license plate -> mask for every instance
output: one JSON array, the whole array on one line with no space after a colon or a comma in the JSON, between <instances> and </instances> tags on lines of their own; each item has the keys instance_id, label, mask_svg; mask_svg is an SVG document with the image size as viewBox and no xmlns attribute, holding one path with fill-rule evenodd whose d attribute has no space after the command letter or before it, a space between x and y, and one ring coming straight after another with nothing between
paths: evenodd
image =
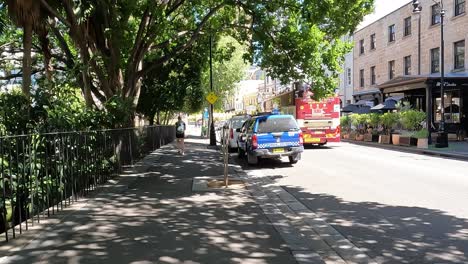
<instances>
[{"instance_id":1,"label":"license plate","mask_svg":"<svg viewBox=\"0 0 468 264\"><path fill-rule=\"evenodd\" d=\"M283 153L284 151L284 149L282 148L275 148L274 150L273 148L273 153Z\"/></svg>"},{"instance_id":2,"label":"license plate","mask_svg":"<svg viewBox=\"0 0 468 264\"><path fill-rule=\"evenodd\" d=\"M303 140L307 143L320 143L320 138L306 138Z\"/></svg>"}]
</instances>

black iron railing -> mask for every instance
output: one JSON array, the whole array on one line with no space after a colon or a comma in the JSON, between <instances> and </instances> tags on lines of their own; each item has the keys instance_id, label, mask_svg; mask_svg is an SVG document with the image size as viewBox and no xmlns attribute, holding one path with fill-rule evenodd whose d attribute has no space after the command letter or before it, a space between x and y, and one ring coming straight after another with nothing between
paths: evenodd
<instances>
[{"instance_id":1,"label":"black iron railing","mask_svg":"<svg viewBox=\"0 0 468 264\"><path fill-rule=\"evenodd\" d=\"M15 238L18 232L21 233L42 218L54 214L95 189L101 184L105 182L112 176L121 172L123 166L132 165L139 159L150 152L173 141L175 136L175 130L173 126L149 126L145 127L109 130L69 132L6 136L0 137L0 234L4 233L4 241L8 242L9 238Z\"/></svg>"}]
</instances>

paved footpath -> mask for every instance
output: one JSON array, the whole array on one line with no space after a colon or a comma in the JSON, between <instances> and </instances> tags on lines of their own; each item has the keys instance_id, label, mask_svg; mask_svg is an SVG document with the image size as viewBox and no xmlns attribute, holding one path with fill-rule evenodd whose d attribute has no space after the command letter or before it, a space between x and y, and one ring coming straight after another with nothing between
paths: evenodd
<instances>
[{"instance_id":1,"label":"paved footpath","mask_svg":"<svg viewBox=\"0 0 468 264\"><path fill-rule=\"evenodd\" d=\"M280 264L293 263L305 264L314 263L375 263L368 256L279 186L273 186L271 178L244 172L237 164L230 167L230 175L242 178L248 188L223 191L192 192L193 179L201 177L221 177L223 170L220 151L207 149L207 140L192 139L187 142L187 151L185 156L178 155L172 144L154 152L120 178L115 184L105 187L96 195L75 204L61 216L22 244L16 241L16 246L5 249L0 244L0 263L130 263L134 264L159 263L165 264L220 263L238 263L247 264L276 263Z\"/></svg>"},{"instance_id":2,"label":"paved footpath","mask_svg":"<svg viewBox=\"0 0 468 264\"><path fill-rule=\"evenodd\" d=\"M192 193L192 178L202 176L221 176L223 171L219 151L207 149L206 141L191 140L187 145L188 149L185 156L178 155L172 145L164 147L145 158L139 170L128 173L128 178L124 178L125 184L119 184L120 187L104 192L84 201L56 224L47 227L25 246L16 250L11 256L0 258L0 263L130 263L136 264L151 263L187 264L192 263L251 263L255 264L268 263L297 263L289 249L254 200L244 191L237 192L233 191Z\"/></svg>"}]
</instances>

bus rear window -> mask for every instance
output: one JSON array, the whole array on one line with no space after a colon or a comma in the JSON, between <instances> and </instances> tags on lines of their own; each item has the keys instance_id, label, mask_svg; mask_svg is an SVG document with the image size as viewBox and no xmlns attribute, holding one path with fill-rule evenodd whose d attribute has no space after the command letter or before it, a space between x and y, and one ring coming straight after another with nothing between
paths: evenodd
<instances>
[{"instance_id":1,"label":"bus rear window","mask_svg":"<svg viewBox=\"0 0 468 264\"><path fill-rule=\"evenodd\" d=\"M258 121L257 133L269 133L282 132L295 131L299 130L299 129L295 120L291 117L273 117L275 118L269 117L271 118L263 118Z\"/></svg>"}]
</instances>

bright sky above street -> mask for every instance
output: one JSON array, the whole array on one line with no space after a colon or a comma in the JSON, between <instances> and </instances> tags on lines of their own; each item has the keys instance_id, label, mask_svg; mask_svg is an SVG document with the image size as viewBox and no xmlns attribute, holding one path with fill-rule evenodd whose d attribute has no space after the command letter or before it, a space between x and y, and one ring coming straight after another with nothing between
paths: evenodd
<instances>
[{"instance_id":1,"label":"bright sky above street","mask_svg":"<svg viewBox=\"0 0 468 264\"><path fill-rule=\"evenodd\" d=\"M375 0L375 8L374 12L370 14L365 17L363 22L358 26L357 30L358 30L372 23L397 9L410 2L412 2L408 0Z\"/></svg>"}]
</instances>

